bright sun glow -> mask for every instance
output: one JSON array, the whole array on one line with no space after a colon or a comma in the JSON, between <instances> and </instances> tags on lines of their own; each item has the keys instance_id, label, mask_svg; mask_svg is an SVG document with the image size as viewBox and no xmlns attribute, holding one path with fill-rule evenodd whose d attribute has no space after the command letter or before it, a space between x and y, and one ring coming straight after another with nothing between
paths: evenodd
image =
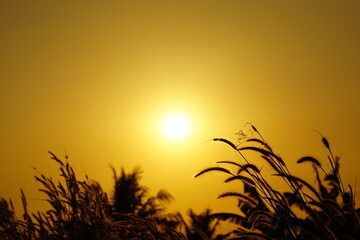
<instances>
[{"instance_id":1,"label":"bright sun glow","mask_svg":"<svg viewBox=\"0 0 360 240\"><path fill-rule=\"evenodd\" d=\"M189 127L189 121L187 117L180 115L171 115L166 118L164 122L164 126L163 129L166 135L170 138L174 139L178 139L184 137L188 133Z\"/></svg>"}]
</instances>

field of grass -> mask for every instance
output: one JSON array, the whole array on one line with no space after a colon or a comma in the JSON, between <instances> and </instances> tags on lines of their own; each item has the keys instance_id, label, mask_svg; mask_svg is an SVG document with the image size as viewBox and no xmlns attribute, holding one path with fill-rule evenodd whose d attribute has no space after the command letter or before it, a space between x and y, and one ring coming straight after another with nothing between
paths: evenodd
<instances>
[{"instance_id":1,"label":"field of grass","mask_svg":"<svg viewBox=\"0 0 360 240\"><path fill-rule=\"evenodd\" d=\"M114 191L109 198L98 183L86 177L81 181L76 175L67 158L63 161L50 152L52 159L58 163L61 179L56 182L51 178L41 174L34 178L43 186L39 190L44 194L51 207L48 211L32 213L28 212L26 196L21 189L21 196L24 214L20 217L16 215L11 199L0 198L0 240L25 240L40 239L48 240L117 239L175 239L201 240L246 239L360 239L360 210L355 208L355 198L352 186L344 186L340 173L340 158L333 154L328 140L321 136L321 140L328 153L325 163L308 155L298 160L298 164L307 164L313 171L317 184L314 185L292 174L286 165L286 161L276 154L255 127L251 125L252 130L255 134L248 136L242 134L237 143L221 138L215 138L214 141L227 144L231 149L239 154L239 161L219 161L216 166L207 168L198 173L195 177L214 172L222 172L225 176L225 182L239 182L239 190L235 192L227 192L220 194L218 198L237 198L239 211L234 213L211 213L210 209L198 214L189 209L190 222L185 221L180 213L167 213L162 202L170 201L172 197L167 191L161 191L155 196L148 196L147 189L139 183L140 169L128 174L123 169L118 177L114 168ZM242 153L250 151L259 155L266 165L270 166L274 175L281 179L288 187L278 191L262 172L262 168L255 165ZM216 228L221 221L228 221L237 224L237 228L225 235L216 235Z\"/></svg>"}]
</instances>

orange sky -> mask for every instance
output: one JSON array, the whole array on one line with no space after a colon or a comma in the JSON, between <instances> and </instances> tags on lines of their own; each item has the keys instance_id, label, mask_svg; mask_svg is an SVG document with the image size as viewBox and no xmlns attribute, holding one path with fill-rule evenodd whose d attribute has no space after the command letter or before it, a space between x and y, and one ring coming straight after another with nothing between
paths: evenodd
<instances>
[{"instance_id":1,"label":"orange sky","mask_svg":"<svg viewBox=\"0 0 360 240\"><path fill-rule=\"evenodd\" d=\"M215 1L195 0L87 1L0 1L0 104L1 108L0 129L1 166L0 171L0 195L20 200L19 188L23 187L33 208L39 207L43 196L35 190L40 186L34 182L32 165L42 174L57 176L56 167L49 159L48 149L61 157L67 154L80 175L87 173L92 178L99 181L106 191L110 191L112 182L111 164L118 168L122 166L129 170L138 165L144 169L143 183L154 192L162 188L169 190L175 197L172 209L183 210L191 207L199 211L207 207L217 210L229 209L227 200L215 200L217 195L238 185L223 185L221 176L209 175L196 180L192 178L200 169L215 165L216 161L237 158L231 150L220 143L208 142L212 137L224 137L235 141L235 134L247 122L252 122L299 176L309 176L310 168L295 165L296 160L305 155L312 155L326 161L326 152L322 146L319 135L311 131L317 130L326 135L335 153L342 154L342 172L347 183L355 184L355 177L360 171L360 163L358 157L360 107L359 103L360 75L360 1ZM158 127L164 117L173 111L191 116L192 127L188 137L177 141L166 139Z\"/></svg>"}]
</instances>

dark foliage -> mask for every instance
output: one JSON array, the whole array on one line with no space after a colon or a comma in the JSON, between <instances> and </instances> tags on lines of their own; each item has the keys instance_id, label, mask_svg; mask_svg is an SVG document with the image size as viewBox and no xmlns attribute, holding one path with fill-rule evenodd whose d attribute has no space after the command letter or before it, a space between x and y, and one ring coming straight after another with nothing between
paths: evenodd
<instances>
[{"instance_id":1,"label":"dark foliage","mask_svg":"<svg viewBox=\"0 0 360 240\"><path fill-rule=\"evenodd\" d=\"M79 180L68 161L64 162L59 159L52 153L50 153L53 160L57 162L60 168L61 181L57 182L43 175L34 177L43 186L38 190L46 194L46 199L50 204L51 208L45 212L38 212L32 215L28 211L25 195L21 189L21 195L24 211L22 219L18 219L15 215L12 203L3 198L0 201L0 240L33 240L37 239L48 240L93 240L128 239L160 239L185 239L183 235L174 228L168 227L165 232L156 221L150 217L145 217L128 212L115 214L121 215L121 220L114 219L113 212L106 194L97 182L92 181L87 178L84 180ZM163 192L158 194L157 198L164 199L168 196ZM149 215L155 216L154 211ZM135 203L140 202L135 199ZM131 208L135 206L130 204Z\"/></svg>"}]
</instances>

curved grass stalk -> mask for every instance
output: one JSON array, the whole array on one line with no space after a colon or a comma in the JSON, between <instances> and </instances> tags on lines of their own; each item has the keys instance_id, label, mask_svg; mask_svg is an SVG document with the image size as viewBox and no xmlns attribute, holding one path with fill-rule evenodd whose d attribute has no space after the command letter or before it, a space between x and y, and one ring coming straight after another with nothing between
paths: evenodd
<instances>
[{"instance_id":1,"label":"curved grass stalk","mask_svg":"<svg viewBox=\"0 0 360 240\"><path fill-rule=\"evenodd\" d=\"M206 173L213 171L223 172L231 175L234 176L229 170L221 167L210 167L208 168L207 168L198 173L194 176L195 178L200 176Z\"/></svg>"}]
</instances>

